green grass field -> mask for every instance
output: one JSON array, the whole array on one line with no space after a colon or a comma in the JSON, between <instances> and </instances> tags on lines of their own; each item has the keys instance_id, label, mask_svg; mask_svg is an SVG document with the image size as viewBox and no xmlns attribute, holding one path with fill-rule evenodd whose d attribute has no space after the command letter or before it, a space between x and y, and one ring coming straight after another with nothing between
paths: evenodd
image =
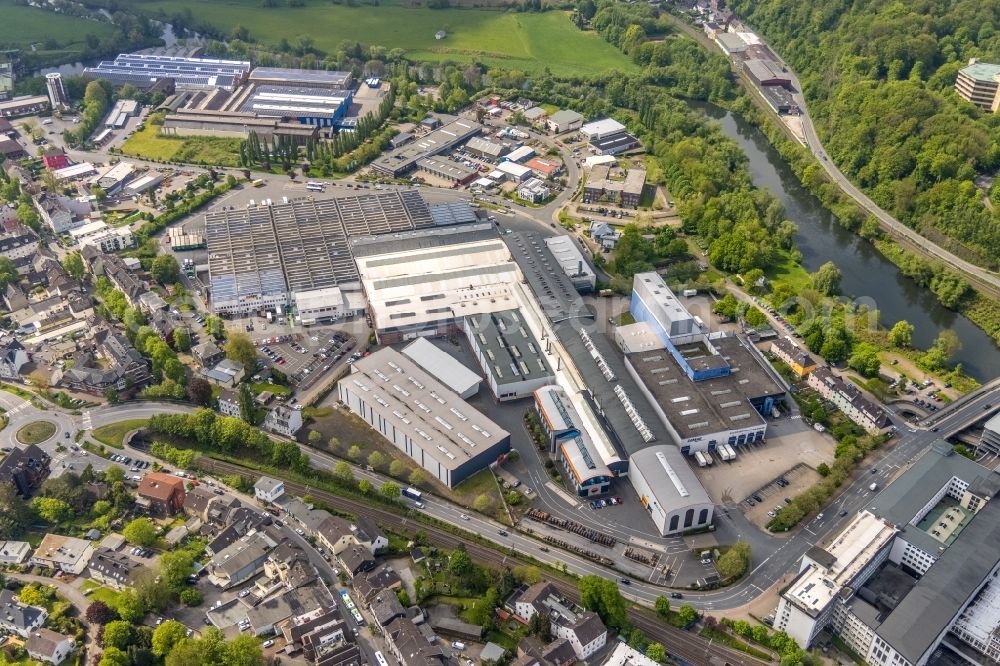
<instances>
[{"instance_id":1,"label":"green grass field","mask_svg":"<svg viewBox=\"0 0 1000 666\"><path fill-rule=\"evenodd\" d=\"M17 47L27 50L32 43L41 43L48 39L54 39L67 54L78 54L82 51L87 34L93 34L100 38L107 37L114 33L114 28L108 24L60 14L32 7L17 5L11 0L0 0L0 43L8 47ZM47 55L52 52L42 52Z\"/></svg>"},{"instance_id":2,"label":"green grass field","mask_svg":"<svg viewBox=\"0 0 1000 666\"><path fill-rule=\"evenodd\" d=\"M126 140L121 149L124 154L147 159L165 161L174 161L199 164L227 166L238 166L240 140L236 139L201 137L166 137L159 134L160 126L149 123L143 130L136 132Z\"/></svg>"},{"instance_id":3,"label":"green grass field","mask_svg":"<svg viewBox=\"0 0 1000 666\"><path fill-rule=\"evenodd\" d=\"M632 71L635 67L627 58L592 32L582 32L573 26L566 12L519 13L482 9L443 9L409 8L389 1L377 6L359 6L331 5L327 0L307 0L306 7L290 9L286 7L260 8L258 0L153 0L134 4L141 11L172 13L189 9L200 20L216 26L228 33L237 24L246 27L255 39L274 46L283 37L294 45L299 35L311 36L316 47L328 53L335 53L340 42L348 40L404 50L412 59L434 61L450 59L457 61L476 61L537 72L547 65L556 76L597 73L615 69ZM435 32L444 29L448 34L444 40L435 40Z\"/></svg>"}]
</instances>

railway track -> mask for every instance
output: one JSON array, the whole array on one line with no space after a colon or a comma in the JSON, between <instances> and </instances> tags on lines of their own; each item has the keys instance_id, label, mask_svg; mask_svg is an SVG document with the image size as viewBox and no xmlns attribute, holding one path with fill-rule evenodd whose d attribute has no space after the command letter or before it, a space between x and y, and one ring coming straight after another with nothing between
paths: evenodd
<instances>
[{"instance_id":1,"label":"railway track","mask_svg":"<svg viewBox=\"0 0 1000 666\"><path fill-rule=\"evenodd\" d=\"M467 541L440 527L411 519L379 506L344 497L297 482L284 479L286 492L300 496L308 494L335 509L365 517L398 532L423 532L434 546L451 551L462 545L478 563L500 567L534 563L511 552L505 553L472 540ZM760 666L767 663L738 651L705 640L694 634L666 624L635 609L629 609L629 618L633 625L641 629L652 642L662 643L669 655L680 663L695 666L708 666L711 656L720 659L719 663L734 666ZM201 456L196 463L203 471L255 477L259 476L258 472L235 464ZM579 591L573 583L554 577L551 582L569 600L580 604Z\"/></svg>"}]
</instances>

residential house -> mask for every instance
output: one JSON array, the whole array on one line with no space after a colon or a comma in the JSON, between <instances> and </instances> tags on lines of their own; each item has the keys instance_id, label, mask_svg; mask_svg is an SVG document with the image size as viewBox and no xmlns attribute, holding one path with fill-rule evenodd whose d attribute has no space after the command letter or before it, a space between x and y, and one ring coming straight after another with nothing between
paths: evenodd
<instances>
[{"instance_id":1,"label":"residential house","mask_svg":"<svg viewBox=\"0 0 1000 666\"><path fill-rule=\"evenodd\" d=\"M74 214L68 205L66 198L48 193L44 193L35 200L35 205L42 219L57 235L66 233L71 229L78 225Z\"/></svg>"},{"instance_id":2,"label":"residential house","mask_svg":"<svg viewBox=\"0 0 1000 666\"><path fill-rule=\"evenodd\" d=\"M0 344L0 378L7 379L18 379L22 367L29 362L29 357L25 349L18 340L14 338L10 339Z\"/></svg>"},{"instance_id":3,"label":"residential house","mask_svg":"<svg viewBox=\"0 0 1000 666\"><path fill-rule=\"evenodd\" d=\"M139 307L139 297L147 291L145 284L137 278L122 258L117 255L110 254L104 256L103 263L104 273L116 288L123 292L128 302L134 307Z\"/></svg>"},{"instance_id":4,"label":"residential house","mask_svg":"<svg viewBox=\"0 0 1000 666\"><path fill-rule=\"evenodd\" d=\"M284 494L284 485L283 481L264 476L260 478L254 485L255 496L257 500L263 503L273 503Z\"/></svg>"},{"instance_id":5,"label":"residential house","mask_svg":"<svg viewBox=\"0 0 1000 666\"><path fill-rule=\"evenodd\" d=\"M238 395L236 391L228 389L223 389L219 394L217 401L218 403L218 411L223 415L237 418L241 417L241 409Z\"/></svg>"},{"instance_id":6,"label":"residential house","mask_svg":"<svg viewBox=\"0 0 1000 666\"><path fill-rule=\"evenodd\" d=\"M204 368L213 367L225 358L225 354L214 342L207 340L195 346L191 351L192 355L199 364Z\"/></svg>"},{"instance_id":7,"label":"residential house","mask_svg":"<svg viewBox=\"0 0 1000 666\"><path fill-rule=\"evenodd\" d=\"M269 553L264 563L264 576L257 581L257 587L260 591L258 595L263 598L267 596L279 587L291 589L310 584L317 579L318 573L306 555L298 545L290 540L285 540Z\"/></svg>"},{"instance_id":8,"label":"residential house","mask_svg":"<svg viewBox=\"0 0 1000 666\"><path fill-rule=\"evenodd\" d=\"M384 534L367 519L361 518L352 523L342 518L328 514L327 518L320 523L315 531L316 538L335 555L339 555L352 546L362 546L371 555L388 546L388 541Z\"/></svg>"},{"instance_id":9,"label":"residential house","mask_svg":"<svg viewBox=\"0 0 1000 666\"><path fill-rule=\"evenodd\" d=\"M219 515L226 525L206 547L206 551L211 555L217 554L253 532L265 527L272 522L269 515L240 504L236 506L229 506L223 517L219 511ZM209 512L209 517L212 522L216 522L214 517L215 509L211 508Z\"/></svg>"},{"instance_id":10,"label":"residential house","mask_svg":"<svg viewBox=\"0 0 1000 666\"><path fill-rule=\"evenodd\" d=\"M226 589L240 584L261 573L268 554L279 544L264 532L255 530L215 554L208 564L209 579L220 588Z\"/></svg>"},{"instance_id":11,"label":"residential house","mask_svg":"<svg viewBox=\"0 0 1000 666\"><path fill-rule=\"evenodd\" d=\"M356 545L352 545L338 553L338 557L345 570L353 577L361 573L374 569L376 563L375 559L370 550L362 546Z\"/></svg>"},{"instance_id":12,"label":"residential house","mask_svg":"<svg viewBox=\"0 0 1000 666\"><path fill-rule=\"evenodd\" d=\"M306 534L311 536L315 535L320 526L331 514L325 510L315 509L298 498L291 497L286 495L281 501L282 511L289 518L302 527Z\"/></svg>"},{"instance_id":13,"label":"residential house","mask_svg":"<svg viewBox=\"0 0 1000 666\"><path fill-rule=\"evenodd\" d=\"M301 410L283 404L277 405L268 411L263 421L262 428L269 431L289 437L294 437L303 425L303 420Z\"/></svg>"},{"instance_id":14,"label":"residential house","mask_svg":"<svg viewBox=\"0 0 1000 666\"><path fill-rule=\"evenodd\" d=\"M31 552L31 547L28 542L18 541L2 541L0 544L0 564L4 564L15 565L23 563L29 556Z\"/></svg>"},{"instance_id":15,"label":"residential house","mask_svg":"<svg viewBox=\"0 0 1000 666\"><path fill-rule=\"evenodd\" d=\"M402 579L391 565L383 563L371 571L361 574L353 579L352 584L355 590L356 600L361 603L367 604L378 595L386 591L394 592L402 588Z\"/></svg>"},{"instance_id":16,"label":"residential house","mask_svg":"<svg viewBox=\"0 0 1000 666\"><path fill-rule=\"evenodd\" d=\"M415 624L407 618L396 618L385 627L384 635L390 651L402 666L443 666L447 660L445 655L441 648L431 644Z\"/></svg>"},{"instance_id":17,"label":"residential house","mask_svg":"<svg viewBox=\"0 0 1000 666\"><path fill-rule=\"evenodd\" d=\"M91 558L89 564L88 573L91 579L118 590L134 585L137 576L146 569L140 562L131 558L128 554L103 547L98 547Z\"/></svg>"},{"instance_id":18,"label":"residential house","mask_svg":"<svg viewBox=\"0 0 1000 666\"><path fill-rule=\"evenodd\" d=\"M253 607L247 614L252 633L259 636L275 634L278 626L288 619L324 613L335 606L335 602L328 588L321 583L290 589L277 596L271 597Z\"/></svg>"},{"instance_id":19,"label":"residential house","mask_svg":"<svg viewBox=\"0 0 1000 666\"><path fill-rule=\"evenodd\" d=\"M93 355L85 354L70 369L57 372L53 382L71 389L98 394L102 394L109 389L120 391L128 389L138 389L147 385L153 378L146 360L142 356L123 335L113 330L100 329L95 337L96 348Z\"/></svg>"},{"instance_id":20,"label":"residential house","mask_svg":"<svg viewBox=\"0 0 1000 666\"><path fill-rule=\"evenodd\" d=\"M18 494L28 499L47 477L50 471L50 457L41 448L33 444L25 447L13 447L0 462L0 483L12 483Z\"/></svg>"},{"instance_id":21,"label":"residential house","mask_svg":"<svg viewBox=\"0 0 1000 666\"><path fill-rule=\"evenodd\" d=\"M25 644L25 648L31 658L56 665L64 662L73 650L74 644L72 638L43 627L32 631Z\"/></svg>"},{"instance_id":22,"label":"residential house","mask_svg":"<svg viewBox=\"0 0 1000 666\"><path fill-rule=\"evenodd\" d=\"M565 639L571 644L578 659L583 660L602 648L607 643L607 629L596 614L574 607L560 595L553 584L549 582L539 582L529 587L514 599L513 612L524 622L528 622L536 614L540 613L549 616L552 622L552 636Z\"/></svg>"},{"instance_id":23,"label":"residential house","mask_svg":"<svg viewBox=\"0 0 1000 666\"><path fill-rule=\"evenodd\" d=\"M0 593L0 627L8 632L27 638L32 631L44 625L48 615L46 609L36 606L21 604L15 593L7 589L2 589Z\"/></svg>"},{"instance_id":24,"label":"residential house","mask_svg":"<svg viewBox=\"0 0 1000 666\"><path fill-rule=\"evenodd\" d=\"M13 283L9 283L4 293L4 303L9 311L14 312L22 309L28 307L28 300L21 288Z\"/></svg>"},{"instance_id":25,"label":"residential house","mask_svg":"<svg viewBox=\"0 0 1000 666\"><path fill-rule=\"evenodd\" d=\"M406 611L399 600L395 592L391 590L384 590L369 602L369 609L380 631L384 633L386 626L397 619L406 617Z\"/></svg>"},{"instance_id":26,"label":"residential house","mask_svg":"<svg viewBox=\"0 0 1000 666\"><path fill-rule=\"evenodd\" d=\"M60 148L51 146L42 152L42 159L46 169L55 170L65 168L70 165L68 155Z\"/></svg>"},{"instance_id":27,"label":"residential house","mask_svg":"<svg viewBox=\"0 0 1000 666\"><path fill-rule=\"evenodd\" d=\"M185 514L206 523L210 522L209 514L214 504L222 505L227 503L226 498L217 495L205 486L197 486L186 492L183 507Z\"/></svg>"},{"instance_id":28,"label":"residential house","mask_svg":"<svg viewBox=\"0 0 1000 666\"><path fill-rule=\"evenodd\" d=\"M845 382L834 374L827 366L817 367L808 377L807 383L825 399L831 402L850 419L871 434L883 434L890 431L894 426L886 410L880 405L868 399L854 386Z\"/></svg>"},{"instance_id":29,"label":"residential house","mask_svg":"<svg viewBox=\"0 0 1000 666\"><path fill-rule=\"evenodd\" d=\"M139 307L144 313L152 315L155 312L167 310L169 306L165 300L155 291L148 291L138 296Z\"/></svg>"},{"instance_id":30,"label":"residential house","mask_svg":"<svg viewBox=\"0 0 1000 666\"><path fill-rule=\"evenodd\" d=\"M29 156L27 152L22 145L13 139L8 138L4 138L0 140L0 159L11 160L18 160Z\"/></svg>"},{"instance_id":31,"label":"residential house","mask_svg":"<svg viewBox=\"0 0 1000 666\"><path fill-rule=\"evenodd\" d=\"M815 358L786 337L781 337L772 341L769 351L782 361L801 379L816 369L817 363Z\"/></svg>"},{"instance_id":32,"label":"residential house","mask_svg":"<svg viewBox=\"0 0 1000 666\"><path fill-rule=\"evenodd\" d=\"M136 504L143 507L150 514L156 516L171 516L183 509L185 497L184 479L175 476L158 472L151 472L144 475L137 490L137 497Z\"/></svg>"},{"instance_id":33,"label":"residential house","mask_svg":"<svg viewBox=\"0 0 1000 666\"><path fill-rule=\"evenodd\" d=\"M84 571L94 552L94 546L92 542L84 539L47 533L30 559L31 564L46 567L74 575L78 575Z\"/></svg>"},{"instance_id":34,"label":"residential house","mask_svg":"<svg viewBox=\"0 0 1000 666\"><path fill-rule=\"evenodd\" d=\"M26 227L19 226L12 231L3 233L0 237L0 255L13 261L19 259L32 256L38 251L39 245L39 237L35 232Z\"/></svg>"}]
</instances>

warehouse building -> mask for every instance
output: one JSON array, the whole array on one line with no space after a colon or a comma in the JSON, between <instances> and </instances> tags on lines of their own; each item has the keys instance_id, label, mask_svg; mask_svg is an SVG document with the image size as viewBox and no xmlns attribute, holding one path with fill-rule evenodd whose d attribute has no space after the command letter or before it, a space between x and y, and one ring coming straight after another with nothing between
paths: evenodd
<instances>
[{"instance_id":1,"label":"warehouse building","mask_svg":"<svg viewBox=\"0 0 1000 666\"><path fill-rule=\"evenodd\" d=\"M505 244L500 240L494 224L481 222L394 234L390 237L358 238L351 245L375 333L380 343L389 344L422 336L450 335L462 330L462 317L469 315L478 315L517 307L514 287L519 280L518 271Z\"/></svg>"},{"instance_id":2,"label":"warehouse building","mask_svg":"<svg viewBox=\"0 0 1000 666\"><path fill-rule=\"evenodd\" d=\"M95 184L110 195L114 194L122 188L132 179L135 174L135 165L130 162L121 161L99 174L94 180Z\"/></svg>"},{"instance_id":3,"label":"warehouse building","mask_svg":"<svg viewBox=\"0 0 1000 666\"><path fill-rule=\"evenodd\" d=\"M571 480L579 496L586 497L603 494L609 491L611 483L615 475L604 460L609 457L615 461L620 462L613 447L593 418L589 428L575 408L567 392L557 385L546 385L534 391L535 406L543 429L549 437L550 449L564 469L567 478Z\"/></svg>"},{"instance_id":4,"label":"warehouse building","mask_svg":"<svg viewBox=\"0 0 1000 666\"><path fill-rule=\"evenodd\" d=\"M486 376L486 380L497 401L502 402L528 397L540 387L555 382L553 370L544 356L542 347L527 328L519 311L513 309L465 317L463 324L465 334L470 343L473 352Z\"/></svg>"},{"instance_id":5,"label":"warehouse building","mask_svg":"<svg viewBox=\"0 0 1000 666\"><path fill-rule=\"evenodd\" d=\"M629 473L631 482L639 497L642 505L662 535L666 536L709 526L714 518L714 505L688 464L675 446L661 444L642 449L630 457Z\"/></svg>"},{"instance_id":6,"label":"warehouse building","mask_svg":"<svg viewBox=\"0 0 1000 666\"><path fill-rule=\"evenodd\" d=\"M768 86L791 87L791 78L778 64L770 60L756 59L750 59L743 62L743 67L745 72L750 79L758 86Z\"/></svg>"},{"instance_id":7,"label":"warehouse building","mask_svg":"<svg viewBox=\"0 0 1000 666\"><path fill-rule=\"evenodd\" d=\"M295 119L299 124L327 128L340 125L351 105L353 97L351 91L330 91L318 89L281 86L249 85L231 99L224 110L255 114L257 118Z\"/></svg>"},{"instance_id":8,"label":"warehouse building","mask_svg":"<svg viewBox=\"0 0 1000 666\"><path fill-rule=\"evenodd\" d=\"M731 56L745 52L748 48L748 44L737 33L722 32L718 32L715 37L715 42L726 55Z\"/></svg>"},{"instance_id":9,"label":"warehouse building","mask_svg":"<svg viewBox=\"0 0 1000 666\"><path fill-rule=\"evenodd\" d=\"M374 172L387 177L398 177L414 169L420 159L431 157L450 150L456 147L482 132L483 126L473 121L458 119L378 158L371 165Z\"/></svg>"},{"instance_id":10,"label":"warehouse building","mask_svg":"<svg viewBox=\"0 0 1000 666\"><path fill-rule=\"evenodd\" d=\"M641 143L638 138L626 131L591 139L589 143L592 150L599 155L607 155L614 156L641 147Z\"/></svg>"},{"instance_id":11,"label":"warehouse building","mask_svg":"<svg viewBox=\"0 0 1000 666\"><path fill-rule=\"evenodd\" d=\"M350 375L337 382L338 397L344 404L435 478L450 488L489 465L510 450L510 434L470 405L407 356L391 348L384 348L353 363Z\"/></svg>"},{"instance_id":12,"label":"warehouse building","mask_svg":"<svg viewBox=\"0 0 1000 666\"><path fill-rule=\"evenodd\" d=\"M346 292L357 290L358 276L348 238L392 233L433 226L434 221L427 205L418 193L407 191L325 199L300 199L285 203L238 209L213 210L205 214L210 287L212 309L218 314L239 315L262 310L281 310L294 303L294 298L312 291L340 287ZM345 295L342 311L347 315L355 309L356 301ZM323 318L335 319L344 315L328 311Z\"/></svg>"},{"instance_id":13,"label":"warehouse building","mask_svg":"<svg viewBox=\"0 0 1000 666\"><path fill-rule=\"evenodd\" d=\"M506 161L500 164L495 171L503 175L504 178L508 178L512 181L518 183L523 182L533 177L533 170L529 167L513 162Z\"/></svg>"},{"instance_id":14,"label":"warehouse building","mask_svg":"<svg viewBox=\"0 0 1000 666\"><path fill-rule=\"evenodd\" d=\"M223 137L246 139L252 131L264 141L271 143L278 137L284 136L301 145L318 136L318 128L273 117L259 117L254 113L191 109L180 109L166 116L160 130L165 136L200 136Z\"/></svg>"},{"instance_id":15,"label":"warehouse building","mask_svg":"<svg viewBox=\"0 0 1000 666\"><path fill-rule=\"evenodd\" d=\"M545 238L545 243L563 271L569 278L575 288L581 293L592 292L596 286L596 274L584 257L578 246L574 242L569 234Z\"/></svg>"},{"instance_id":16,"label":"warehouse building","mask_svg":"<svg viewBox=\"0 0 1000 666\"><path fill-rule=\"evenodd\" d=\"M623 132L627 129L622 123L610 118L607 118L592 122L581 126L580 133L590 142L597 140Z\"/></svg>"},{"instance_id":17,"label":"warehouse building","mask_svg":"<svg viewBox=\"0 0 1000 666\"><path fill-rule=\"evenodd\" d=\"M428 373L434 376L463 399L469 399L477 394L482 380L480 376L425 338L420 337L402 349L402 353L409 357Z\"/></svg>"},{"instance_id":18,"label":"warehouse building","mask_svg":"<svg viewBox=\"0 0 1000 666\"><path fill-rule=\"evenodd\" d=\"M353 77L350 71L309 70L290 68L268 67L255 67L248 77L248 82L259 85L286 86L342 91L349 90L353 87Z\"/></svg>"},{"instance_id":19,"label":"warehouse building","mask_svg":"<svg viewBox=\"0 0 1000 666\"><path fill-rule=\"evenodd\" d=\"M556 133L568 132L581 127L583 123L583 116L576 111L568 110L560 110L550 116L546 121L546 125L549 130Z\"/></svg>"},{"instance_id":20,"label":"warehouse building","mask_svg":"<svg viewBox=\"0 0 1000 666\"><path fill-rule=\"evenodd\" d=\"M118 55L114 61L102 61L95 67L87 67L83 73L86 77L105 80L118 87L130 84L139 89L149 89L162 80L172 79L177 90L198 91L221 89L232 91L246 80L251 68L250 61L243 61L144 54L122 54Z\"/></svg>"},{"instance_id":21,"label":"warehouse building","mask_svg":"<svg viewBox=\"0 0 1000 666\"><path fill-rule=\"evenodd\" d=\"M700 451L714 452L720 443L738 447L764 441L767 425L761 414L769 414L776 402L784 400L785 392L776 375L757 350L738 337L705 333L699 321L691 315L656 273L639 273L634 278L631 313L637 322L646 323L659 339L660 345L625 355L626 365L681 452L688 455Z\"/></svg>"},{"instance_id":22,"label":"warehouse building","mask_svg":"<svg viewBox=\"0 0 1000 666\"><path fill-rule=\"evenodd\" d=\"M8 118L34 114L47 110L50 106L49 98L44 95L39 96L23 96L0 102L0 117Z\"/></svg>"},{"instance_id":23,"label":"warehouse building","mask_svg":"<svg viewBox=\"0 0 1000 666\"><path fill-rule=\"evenodd\" d=\"M508 152L508 148L503 144L496 142L490 141L481 137L472 137L465 146L465 150L470 153L481 158L497 161Z\"/></svg>"},{"instance_id":24,"label":"warehouse building","mask_svg":"<svg viewBox=\"0 0 1000 666\"><path fill-rule=\"evenodd\" d=\"M506 155L505 160L516 163L521 163L534 156L535 154L535 149L530 146L520 146Z\"/></svg>"},{"instance_id":25,"label":"warehouse building","mask_svg":"<svg viewBox=\"0 0 1000 666\"><path fill-rule=\"evenodd\" d=\"M453 186L463 185L475 179L479 175L477 171L453 160L442 157L429 157L419 159L416 164L418 171L424 172L447 182Z\"/></svg>"}]
</instances>

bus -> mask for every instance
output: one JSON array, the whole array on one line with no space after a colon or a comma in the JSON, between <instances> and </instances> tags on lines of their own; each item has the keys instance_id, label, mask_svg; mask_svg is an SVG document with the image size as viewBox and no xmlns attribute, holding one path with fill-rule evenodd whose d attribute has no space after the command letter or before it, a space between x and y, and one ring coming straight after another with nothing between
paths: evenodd
<instances>
[{"instance_id":1,"label":"bus","mask_svg":"<svg viewBox=\"0 0 1000 666\"><path fill-rule=\"evenodd\" d=\"M418 490L412 487L406 487L402 492L403 495L414 500L418 500L418 501L422 499L422 493Z\"/></svg>"},{"instance_id":2,"label":"bus","mask_svg":"<svg viewBox=\"0 0 1000 666\"><path fill-rule=\"evenodd\" d=\"M256 188L262 187L265 183L263 179L257 179L253 181L252 181L251 185Z\"/></svg>"},{"instance_id":3,"label":"bus","mask_svg":"<svg viewBox=\"0 0 1000 666\"><path fill-rule=\"evenodd\" d=\"M314 181L311 181L306 184L306 189L310 191L315 191L320 192L324 191L325 187L323 183Z\"/></svg>"},{"instance_id":4,"label":"bus","mask_svg":"<svg viewBox=\"0 0 1000 666\"><path fill-rule=\"evenodd\" d=\"M389 666L388 662L385 658L381 651L376 651L374 654L377 666Z\"/></svg>"}]
</instances>

